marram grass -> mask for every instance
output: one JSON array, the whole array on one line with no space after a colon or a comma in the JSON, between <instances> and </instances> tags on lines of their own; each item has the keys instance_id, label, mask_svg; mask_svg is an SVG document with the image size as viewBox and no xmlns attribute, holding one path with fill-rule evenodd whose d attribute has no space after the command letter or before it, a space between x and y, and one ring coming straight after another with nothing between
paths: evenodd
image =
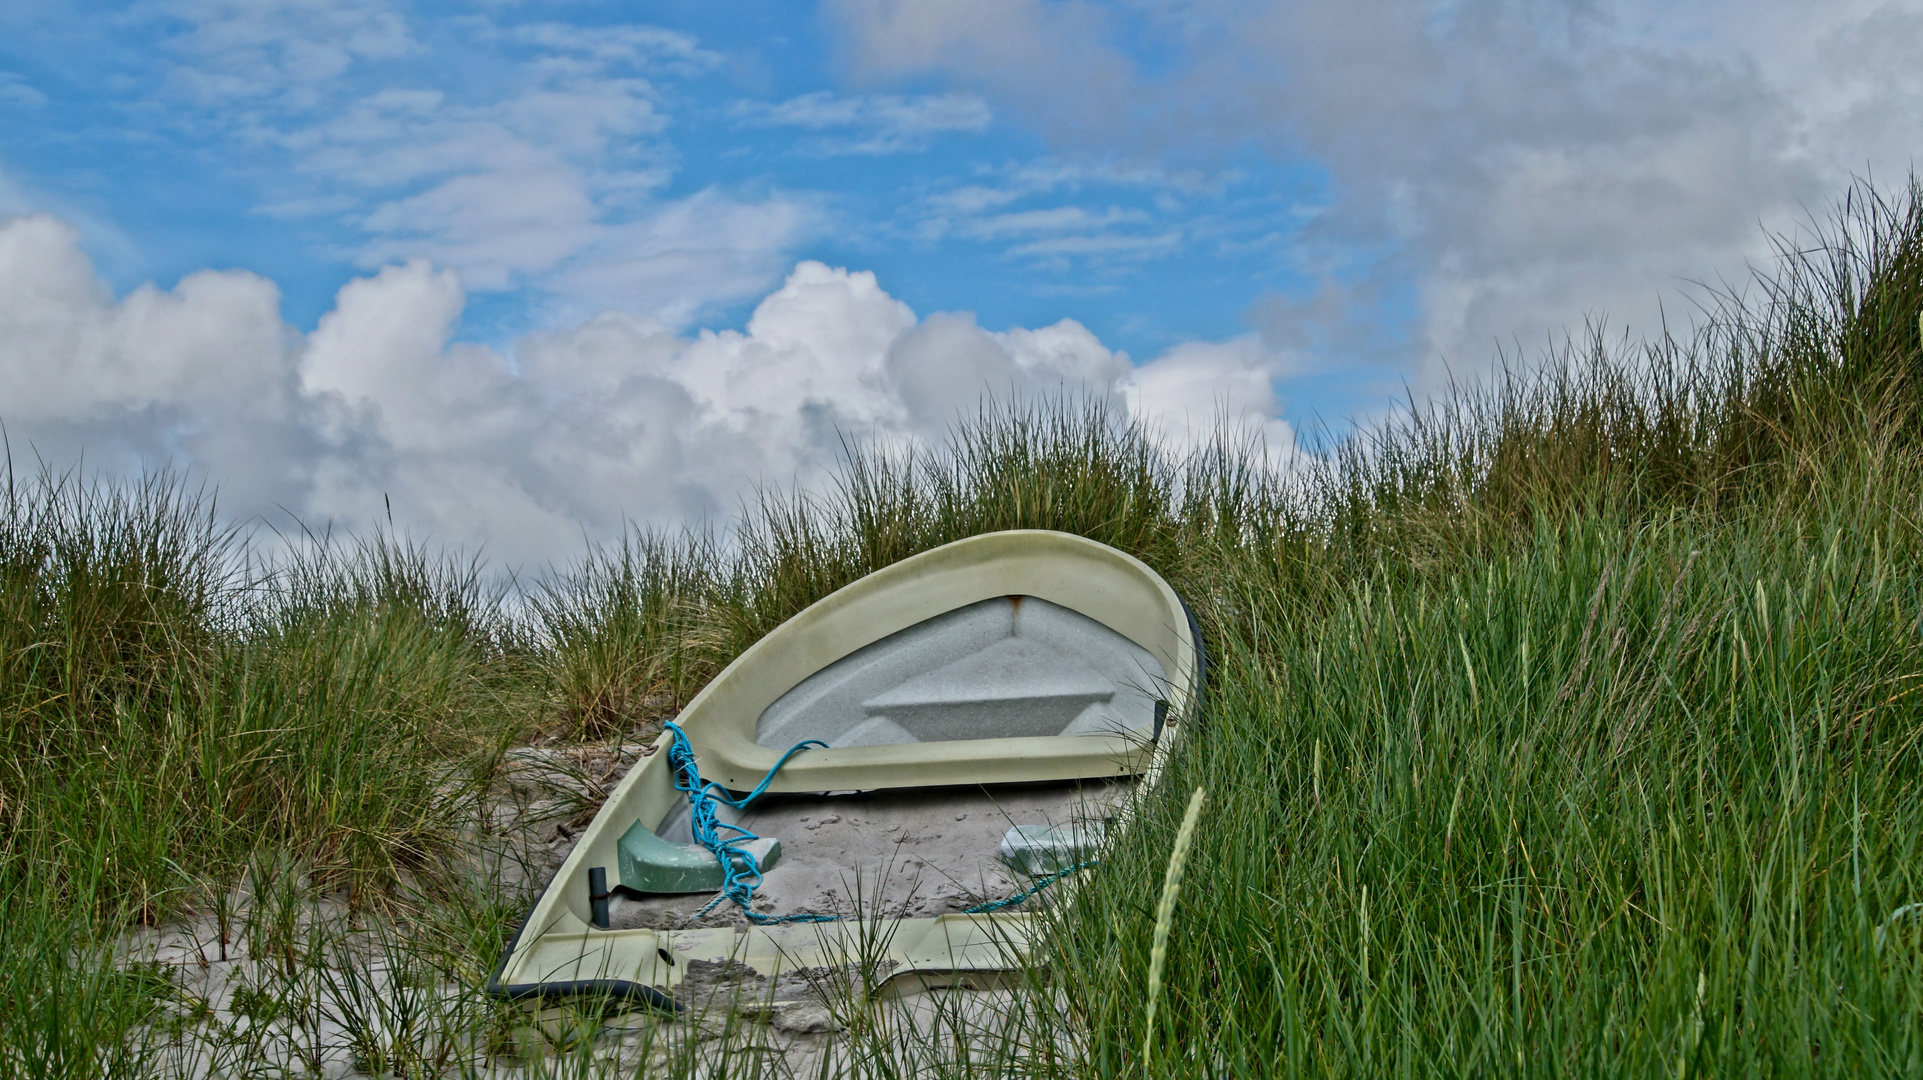
<instances>
[{"instance_id":1,"label":"marram grass","mask_svg":"<svg viewBox=\"0 0 1923 1080\"><path fill-rule=\"evenodd\" d=\"M0 1077L307 1072L360 1064L418 1075L472 1075L517 1063L513 1019L478 990L526 892L491 857L505 750L525 740L644 736L732 657L801 607L872 570L960 536L1009 527L1071 530L1141 556L1196 607L1212 658L1210 686L1158 794L1048 924L1045 948L986 1026L955 1009L918 1031L851 1010L842 1071L856 1076L1691 1076L1923 1075L1923 704L1923 201L1855 188L1822 243L1789 249L1748 293L1711 299L1700 331L1630 347L1580 337L1530 371L1462 387L1277 476L1260 445L1233 435L1179 455L1097 402L988 403L939 447L897 454L852 447L837 487L811 494L768 492L726 536L635 534L511 592L478 565L383 537L314 543L270 561L201 495L164 476L124 486L50 474L9 480L0 517ZM243 1003L261 1024L218 1021L161 972L121 964L113 948L131 928L193 915L219 928L207 943L265 960ZM661 1029L666 1075L778 1075L743 1023L713 1043ZM260 1032L320 1009L347 1019L358 1044L272 1050ZM370 925L406 992L382 998L347 969ZM575 1040L537 1073L598 1076L593 1040ZM1184 793L1207 788L1209 815L1184 813Z\"/></svg>"}]
</instances>

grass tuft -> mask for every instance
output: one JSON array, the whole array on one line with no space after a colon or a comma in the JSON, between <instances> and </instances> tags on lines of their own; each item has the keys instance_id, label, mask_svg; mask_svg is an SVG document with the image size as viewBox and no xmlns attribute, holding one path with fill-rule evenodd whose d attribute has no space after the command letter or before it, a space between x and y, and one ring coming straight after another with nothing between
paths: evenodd
<instances>
[{"instance_id":1,"label":"grass tuft","mask_svg":"<svg viewBox=\"0 0 1923 1080\"><path fill-rule=\"evenodd\" d=\"M1185 864L1204 802L1206 789L1198 787L1191 798L1177 833L1167 866L1161 897L1157 906L1150 950L1146 994L1145 1032L1142 1058L1144 1075L1154 1076L1152 1055L1155 1043L1155 1016L1161 989L1168 942Z\"/></svg>"}]
</instances>

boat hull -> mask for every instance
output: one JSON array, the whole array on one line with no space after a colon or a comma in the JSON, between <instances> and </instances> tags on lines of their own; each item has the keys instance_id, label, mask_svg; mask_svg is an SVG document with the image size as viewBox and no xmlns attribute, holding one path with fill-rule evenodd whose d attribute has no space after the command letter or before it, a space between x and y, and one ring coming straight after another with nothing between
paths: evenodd
<instances>
[{"instance_id":1,"label":"boat hull","mask_svg":"<svg viewBox=\"0 0 1923 1080\"><path fill-rule=\"evenodd\" d=\"M767 785L772 793L885 792L898 801L917 789L1000 788L1047 782L1127 783L1128 797L1110 808L1112 838L1194 716L1205 663L1194 621L1174 591L1144 563L1112 548L1071 534L1026 530L986 534L939 547L877 571L817 602L763 638L724 669L678 716L704 776L738 792L754 788L781 758L786 737L821 726L874 744L809 749L788 759ZM663 831L687 798L674 788L665 733L615 789L538 899L489 983L492 993L516 999L552 999L590 992L662 1004L672 1001L692 960L737 964L775 981L785 972L852 964L929 984L1018 967L1030 945L1034 915L940 911L920 918L877 910L860 919L774 925L597 927L589 871L620 866L622 837L639 828Z\"/></svg>"}]
</instances>

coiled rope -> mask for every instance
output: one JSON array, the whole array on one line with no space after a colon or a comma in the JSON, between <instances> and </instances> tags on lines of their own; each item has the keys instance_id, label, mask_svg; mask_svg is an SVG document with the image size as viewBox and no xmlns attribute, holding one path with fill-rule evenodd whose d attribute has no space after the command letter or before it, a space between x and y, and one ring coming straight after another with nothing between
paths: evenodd
<instances>
[{"instance_id":1,"label":"coiled rope","mask_svg":"<svg viewBox=\"0 0 1923 1080\"><path fill-rule=\"evenodd\" d=\"M765 793L778 771L796 754L811 747L828 747L821 740L804 740L786 751L755 788L739 800L730 797L722 786L702 778L689 739L676 723L668 722L663 726L674 736L667 750L676 789L689 795L692 836L717 857L724 871L723 889L693 917L705 915L724 899L732 900L751 922L762 925L795 922L833 922L834 916L807 914L768 916L751 909L752 895L763 877L756 856L740 846L762 838L743 827L720 821L715 806L719 803L743 810ZM721 829L730 830L734 835L723 838Z\"/></svg>"}]
</instances>

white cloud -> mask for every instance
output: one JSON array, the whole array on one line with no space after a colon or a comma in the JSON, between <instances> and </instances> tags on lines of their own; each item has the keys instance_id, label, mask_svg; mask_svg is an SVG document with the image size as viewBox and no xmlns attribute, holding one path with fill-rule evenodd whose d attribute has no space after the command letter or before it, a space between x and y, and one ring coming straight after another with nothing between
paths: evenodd
<instances>
[{"instance_id":1,"label":"white cloud","mask_svg":"<svg viewBox=\"0 0 1923 1080\"><path fill-rule=\"evenodd\" d=\"M1182 234L1178 229L1151 235L1108 233L1080 236L1061 236L1019 244L1010 249L1011 254L1019 256L1082 256L1097 255L1142 257L1174 250L1182 244Z\"/></svg>"},{"instance_id":2,"label":"white cloud","mask_svg":"<svg viewBox=\"0 0 1923 1080\"><path fill-rule=\"evenodd\" d=\"M867 72L904 75L933 69L966 74L970 81L988 87L1017 111L1036 119L1057 137L1068 137L1076 126L1092 121L1108 128L1126 123L1134 101L1132 64L1107 45L1113 15L1096 5L1044 3L1034 0L839 0L828 9L852 29L853 59ZM1078 108L1073 114L1055 107L1050 98L1073 98Z\"/></svg>"},{"instance_id":3,"label":"white cloud","mask_svg":"<svg viewBox=\"0 0 1923 1080\"><path fill-rule=\"evenodd\" d=\"M602 171L618 146L655 135L665 123L652 100L652 87L642 80L576 72L540 75L513 93L477 103L453 103L439 90L384 89L359 98L335 115L308 124L303 116L284 121L273 136L296 155L304 175L354 199L350 221L369 238L359 253L360 264L370 267L418 255L461 269L471 287L498 291L536 280L567 262L589 260L611 226L612 202L646 194L666 183L666 173L643 159L609 177Z\"/></svg>"},{"instance_id":4,"label":"white cloud","mask_svg":"<svg viewBox=\"0 0 1923 1080\"><path fill-rule=\"evenodd\" d=\"M981 330L970 313L937 313L894 340L886 360L889 378L907 411L912 430L932 441L955 419L957 409L965 409L987 394L1006 401L1076 391L1107 395L1130 369L1126 356L1107 349L1088 329L1068 318L1048 327L995 332Z\"/></svg>"},{"instance_id":5,"label":"white cloud","mask_svg":"<svg viewBox=\"0 0 1923 1080\"><path fill-rule=\"evenodd\" d=\"M47 215L14 218L0 233L0 325L5 328L7 346L1 353L11 413L30 419L94 421L110 410L167 407L192 398L259 395L285 345L278 316L278 290L268 281L244 272L199 271L166 293L146 285L114 304L78 247L78 230Z\"/></svg>"},{"instance_id":6,"label":"white cloud","mask_svg":"<svg viewBox=\"0 0 1923 1080\"><path fill-rule=\"evenodd\" d=\"M180 0L157 7L187 28L172 40L175 48L202 62L177 68L174 82L204 104L226 104L237 100L278 100L286 105L307 106L318 100L318 87L350 70L355 64L404 57L417 48L403 17L381 0Z\"/></svg>"},{"instance_id":7,"label":"white cloud","mask_svg":"<svg viewBox=\"0 0 1923 1080\"><path fill-rule=\"evenodd\" d=\"M675 327L686 327L710 304L755 296L779 280L787 250L821 229L827 214L814 196L776 191L754 199L740 198L721 188L708 188L681 198L658 201L636 220L604 226L584 253L561 266L550 280L556 317L577 318L603 308L645 312Z\"/></svg>"},{"instance_id":8,"label":"white cloud","mask_svg":"<svg viewBox=\"0 0 1923 1080\"><path fill-rule=\"evenodd\" d=\"M301 450L295 444L303 427L292 365L297 343L279 317L279 292L273 283L249 273L202 271L186 276L170 291L145 285L116 302L80 249L77 229L46 215L0 219L0 384L8 388L0 415L17 458L35 452L56 463L71 464L84 454L97 465L126 470L166 461L239 463L231 494L260 506L282 497L298 504L302 497Z\"/></svg>"},{"instance_id":9,"label":"white cloud","mask_svg":"<svg viewBox=\"0 0 1923 1080\"><path fill-rule=\"evenodd\" d=\"M415 535L489 550L512 565L571 557L584 535L608 537L628 518L658 525L724 517L759 485L820 484L848 437L896 442L932 439L983 398L1060 392L1115 396L1183 444L1201 437L1219 414L1267 428L1277 446L1287 442L1271 380L1276 361L1253 340L1181 347L1137 370L1072 319L1037 329L984 330L965 312L918 316L870 275L803 261L757 305L745 328L682 336L661 319L609 312L524 338L508 353L452 340L467 298L459 273L416 258L349 282L313 331L303 336L282 322L274 283L249 273L199 271L168 291L145 285L117 299L97 276L72 227L46 215L0 219L0 383L10 390L0 414L16 449L29 446L58 466L86 459L117 472L169 463L203 471L234 515L294 513L310 525L358 528L392 518Z\"/></svg>"},{"instance_id":10,"label":"white cloud","mask_svg":"<svg viewBox=\"0 0 1923 1080\"><path fill-rule=\"evenodd\" d=\"M526 290L535 303L574 317L612 306L682 324L710 306L746 300L776 284L796 243L822 226L819 199L777 191L744 193L717 186L673 198L666 194L677 162L660 82L707 73L721 60L686 35L651 26L499 25L485 16L414 17L378 0L183 0L164 9L181 30L164 39L177 62L169 85L196 106L191 114L201 131L219 131L257 170L279 175L255 212L288 220L311 219L336 227L345 255L364 270L421 257L459 271L465 288L480 291ZM962 122L966 101L882 98L863 106L883 138L902 138ZM690 212L709 216L718 227L696 233L685 226Z\"/></svg>"},{"instance_id":11,"label":"white cloud","mask_svg":"<svg viewBox=\"0 0 1923 1080\"><path fill-rule=\"evenodd\" d=\"M45 105L48 99L44 93L16 73L0 71L0 101L16 107L29 108L37 108Z\"/></svg>"},{"instance_id":12,"label":"white cloud","mask_svg":"<svg viewBox=\"0 0 1923 1080\"><path fill-rule=\"evenodd\" d=\"M476 21L471 26L484 35L503 36L557 53L582 55L602 64L621 64L636 68L667 68L681 75L710 70L723 60L718 54L701 48L694 37L663 28L643 25L623 25L582 27L553 22L517 26L502 34L486 21Z\"/></svg>"},{"instance_id":13,"label":"white cloud","mask_svg":"<svg viewBox=\"0 0 1923 1080\"><path fill-rule=\"evenodd\" d=\"M809 149L826 154L882 155L925 149L937 135L985 131L993 117L988 105L976 95L949 94L908 97L893 95L842 96L823 90L778 103L738 102L729 111L737 123L746 127L791 127L814 131L850 130L848 137L815 141Z\"/></svg>"},{"instance_id":14,"label":"white cloud","mask_svg":"<svg viewBox=\"0 0 1923 1080\"><path fill-rule=\"evenodd\" d=\"M1232 194L1249 179L1240 169L1220 169L1210 173L1114 160L1043 159L973 169L973 182L946 184L920 198L906 210L903 232L917 242L932 243L957 238L1001 246L1003 256L1048 267L1107 277L1138 270L1144 262L1180 254L1195 239L1209 239L1216 250L1274 228L1275 207L1266 198L1258 205L1245 198L1230 202ZM1055 295L1104 287L1055 283L1041 287Z\"/></svg>"},{"instance_id":15,"label":"white cloud","mask_svg":"<svg viewBox=\"0 0 1923 1080\"><path fill-rule=\"evenodd\" d=\"M1219 432L1258 437L1272 466L1287 469L1298 455L1293 428L1278 416L1282 403L1274 389L1278 363L1257 337L1252 336L1221 343L1186 343L1121 377L1117 386L1131 413L1158 431L1173 445L1191 447L1205 444Z\"/></svg>"},{"instance_id":16,"label":"white cloud","mask_svg":"<svg viewBox=\"0 0 1923 1080\"><path fill-rule=\"evenodd\" d=\"M1027 234L1096 231L1120 224L1133 224L1148 220L1148 215L1142 211L1111 207L1105 211L1093 212L1079 206L1063 206L1000 214L974 220L963 230L970 235L984 238Z\"/></svg>"},{"instance_id":17,"label":"white cloud","mask_svg":"<svg viewBox=\"0 0 1923 1080\"><path fill-rule=\"evenodd\" d=\"M1002 207L1025 196L1028 192L1007 187L976 184L968 184L938 194L927 200L930 208L940 214L971 215Z\"/></svg>"}]
</instances>

